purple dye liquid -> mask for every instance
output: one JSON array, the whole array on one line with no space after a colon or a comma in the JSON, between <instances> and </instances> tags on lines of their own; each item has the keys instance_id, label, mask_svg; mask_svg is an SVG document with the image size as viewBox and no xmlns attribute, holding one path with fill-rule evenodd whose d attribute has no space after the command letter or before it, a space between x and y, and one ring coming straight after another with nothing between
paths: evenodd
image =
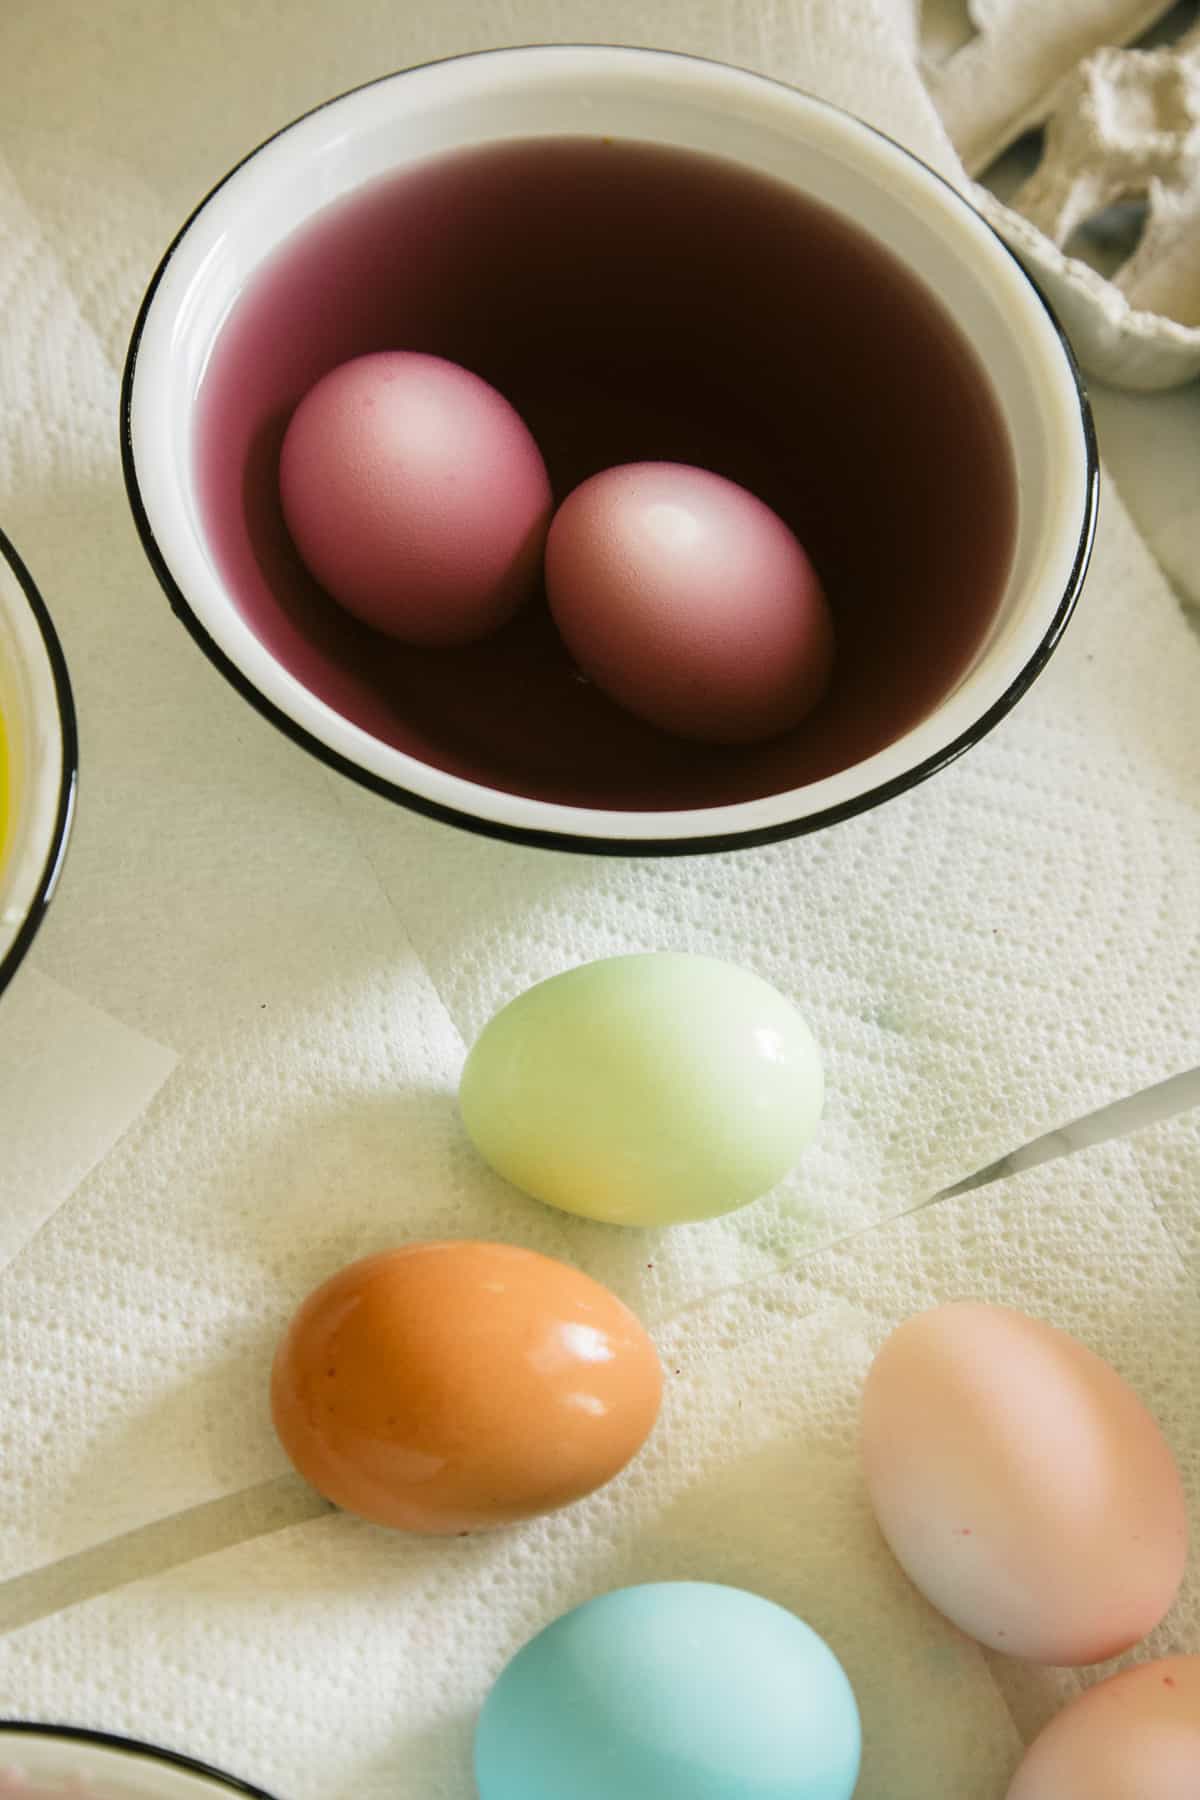
<instances>
[{"instance_id":1,"label":"purple dye liquid","mask_svg":"<svg viewBox=\"0 0 1200 1800\"><path fill-rule=\"evenodd\" d=\"M742 801L810 782L862 760L920 721L953 686L983 639L1003 593L1015 534L1016 480L1005 428L984 372L941 304L871 239L783 185L706 156L655 146L580 138L527 140L460 152L383 179L325 211L282 245L235 305L210 358L197 413L195 451L203 516L217 562L249 625L306 687L375 736L445 770L508 791L583 807L688 808ZM837 624L838 666L825 700L793 733L768 744L728 749L677 741L626 715L577 676L540 600L494 639L462 651L406 649L356 624L305 573L282 522L277 489L278 450L292 409L318 377L347 358L384 347L430 351L469 366L508 396L538 439L559 500L586 476L619 462L662 459L701 464L747 486L789 521L821 572Z\"/></svg>"}]
</instances>

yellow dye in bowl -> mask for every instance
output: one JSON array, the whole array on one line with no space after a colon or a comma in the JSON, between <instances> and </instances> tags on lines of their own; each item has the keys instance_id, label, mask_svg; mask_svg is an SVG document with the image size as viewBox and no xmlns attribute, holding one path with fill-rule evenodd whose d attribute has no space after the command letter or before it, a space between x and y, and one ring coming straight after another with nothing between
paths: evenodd
<instances>
[{"instance_id":1,"label":"yellow dye in bowl","mask_svg":"<svg viewBox=\"0 0 1200 1800\"><path fill-rule=\"evenodd\" d=\"M9 796L9 776L4 724L3 717L0 713L0 875L2 875L6 856L10 807Z\"/></svg>"}]
</instances>

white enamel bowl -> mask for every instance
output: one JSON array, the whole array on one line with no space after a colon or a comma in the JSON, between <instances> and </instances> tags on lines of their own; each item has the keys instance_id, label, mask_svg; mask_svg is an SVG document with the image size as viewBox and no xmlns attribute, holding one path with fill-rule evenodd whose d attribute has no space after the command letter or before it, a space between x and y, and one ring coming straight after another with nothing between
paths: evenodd
<instances>
[{"instance_id":1,"label":"white enamel bowl","mask_svg":"<svg viewBox=\"0 0 1200 1800\"><path fill-rule=\"evenodd\" d=\"M0 1721L0 1791L10 1800L138 1800L272 1800L265 1791L180 1754L121 1737L74 1727Z\"/></svg>"},{"instance_id":2,"label":"white enamel bowl","mask_svg":"<svg viewBox=\"0 0 1200 1800\"><path fill-rule=\"evenodd\" d=\"M201 203L165 256L142 307L125 370L124 453L128 495L148 555L175 609L214 663L248 699L298 742L357 780L419 811L496 836L559 847L630 854L714 850L765 842L817 828L878 804L935 772L986 733L1025 692L1059 641L1081 587L1096 523L1097 463L1089 413L1073 357L1042 296L1001 241L957 192L896 144L844 113L779 83L721 65L665 52L590 46L546 46L466 56L386 77L305 115L253 152ZM208 356L231 307L267 256L321 209L383 174L439 152L509 138L584 132L663 143L719 155L815 194L884 244L940 297L977 352L1001 406L1019 477L1019 518L1010 578L992 628L969 669L931 714L886 748L827 778L761 798L671 812L599 810L521 796L446 772L381 741L333 709L276 661L237 608L206 542L192 461L193 408Z\"/></svg>"}]
</instances>

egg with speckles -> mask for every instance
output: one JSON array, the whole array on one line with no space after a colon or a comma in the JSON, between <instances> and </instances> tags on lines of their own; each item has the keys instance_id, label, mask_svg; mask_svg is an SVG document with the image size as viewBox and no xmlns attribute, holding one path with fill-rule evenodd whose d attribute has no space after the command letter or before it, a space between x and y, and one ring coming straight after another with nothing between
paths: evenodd
<instances>
[{"instance_id":1,"label":"egg with speckles","mask_svg":"<svg viewBox=\"0 0 1200 1800\"><path fill-rule=\"evenodd\" d=\"M1200 1656L1178 1656L1136 1666L1095 1685L1065 1708L1037 1737L1020 1766L1008 1793L1008 1800L1195 1800L1200 1793Z\"/></svg>"},{"instance_id":2,"label":"egg with speckles","mask_svg":"<svg viewBox=\"0 0 1200 1800\"><path fill-rule=\"evenodd\" d=\"M332 1502L378 1524L416 1533L461 1534L509 1524L566 1506L610 1480L636 1455L655 1423L662 1392L662 1372L654 1345L637 1319L615 1295L573 1267L524 1249L498 1243L451 1241L412 1244L378 1253L341 1269L305 1299L279 1344L272 1371L271 1404L277 1435L298 1471Z\"/></svg>"},{"instance_id":3,"label":"egg with speckles","mask_svg":"<svg viewBox=\"0 0 1200 1800\"><path fill-rule=\"evenodd\" d=\"M537 585L552 502L548 474L531 433L503 395L473 372L440 357L407 351L383 351L357 357L326 373L300 401L287 427L280 456L280 496L286 524L303 563L334 600L369 626L404 643L434 647L463 645L495 631L519 609Z\"/></svg>"},{"instance_id":4,"label":"egg with speckles","mask_svg":"<svg viewBox=\"0 0 1200 1800\"><path fill-rule=\"evenodd\" d=\"M833 627L825 590L805 550L787 524L753 493L718 474L681 463L624 464L595 475L571 493L555 515L546 544L545 574L548 601L559 632L579 667L619 705L673 735L731 745L768 739L792 729L815 707L827 687L833 663Z\"/></svg>"},{"instance_id":5,"label":"egg with speckles","mask_svg":"<svg viewBox=\"0 0 1200 1800\"><path fill-rule=\"evenodd\" d=\"M1055 1327L1001 1306L962 1302L935 1308L905 1321L883 1344L865 1382L862 1418L862 1449L867 1485L882 1533L915 1586L965 1633L993 1649L1049 1665L1097 1663L1131 1648L1160 1622L1176 1597L1186 1563L1189 1527L1181 1479L1169 1445L1141 1399L1113 1368L1085 1346Z\"/></svg>"}]
</instances>

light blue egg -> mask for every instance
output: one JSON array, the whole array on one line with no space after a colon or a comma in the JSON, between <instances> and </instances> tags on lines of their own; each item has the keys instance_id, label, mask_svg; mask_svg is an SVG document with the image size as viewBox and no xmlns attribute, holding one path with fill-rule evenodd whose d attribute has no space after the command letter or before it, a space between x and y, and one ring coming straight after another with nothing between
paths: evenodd
<instances>
[{"instance_id":1,"label":"light blue egg","mask_svg":"<svg viewBox=\"0 0 1200 1800\"><path fill-rule=\"evenodd\" d=\"M843 1669L826 1643L794 1614L752 1593L719 1585L678 1582L629 1587L592 1600L551 1624L508 1663L485 1704L476 1734L475 1759L480 1800L851 1800L860 1767L861 1731L855 1699Z\"/></svg>"}]
</instances>

